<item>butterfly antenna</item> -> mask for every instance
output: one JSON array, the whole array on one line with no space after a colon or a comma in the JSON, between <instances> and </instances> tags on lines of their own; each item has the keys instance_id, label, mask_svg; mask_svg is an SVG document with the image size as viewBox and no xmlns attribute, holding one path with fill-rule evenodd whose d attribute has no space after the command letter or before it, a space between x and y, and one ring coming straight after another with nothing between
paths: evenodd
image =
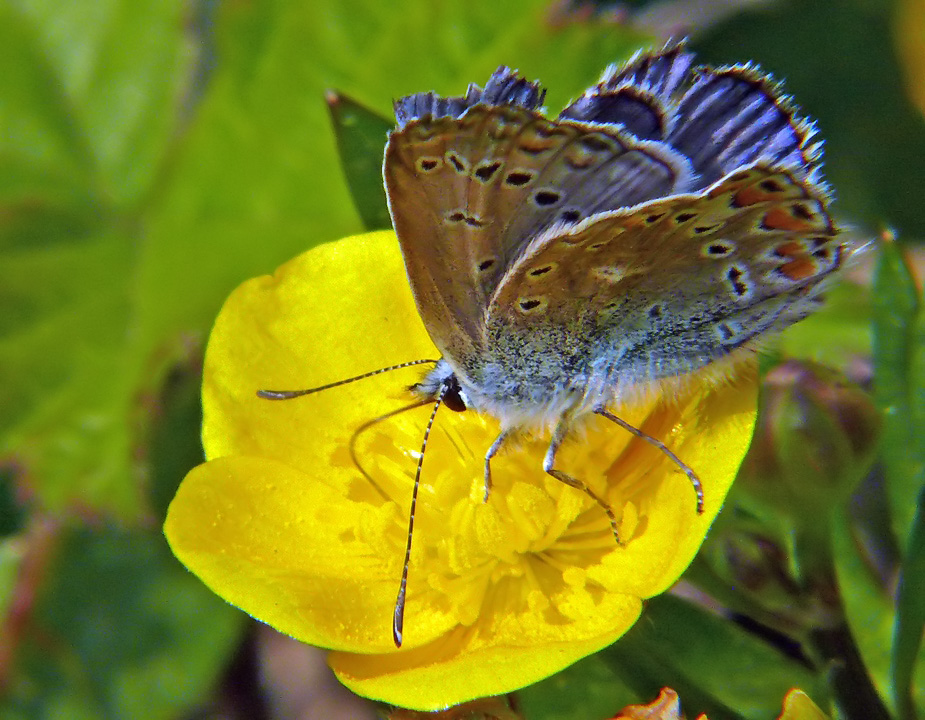
<instances>
[{"instance_id":1,"label":"butterfly antenna","mask_svg":"<svg viewBox=\"0 0 925 720\"><path fill-rule=\"evenodd\" d=\"M704 514L704 495L702 483L696 473L662 442L600 407L595 412L617 424L624 429L637 437L646 441L661 451L679 467L687 476L693 485L697 499L697 514Z\"/></svg>"},{"instance_id":2,"label":"butterfly antenna","mask_svg":"<svg viewBox=\"0 0 925 720\"><path fill-rule=\"evenodd\" d=\"M401 647L403 636L403 625L406 590L412 543L412 539L416 505L423 464L424 454L428 440L437 412L443 401L448 386L444 384L441 389L435 401L433 409L425 429L415 475L409 517L406 548L400 586L393 613L393 639L396 647Z\"/></svg>"},{"instance_id":3,"label":"butterfly antenna","mask_svg":"<svg viewBox=\"0 0 925 720\"><path fill-rule=\"evenodd\" d=\"M282 400L291 399L333 388L371 377L379 374L422 364L437 364L438 361L430 359L419 359L382 368L353 377L313 388L289 391L271 390L257 390L257 396L264 399L275 400Z\"/></svg>"},{"instance_id":4,"label":"butterfly antenna","mask_svg":"<svg viewBox=\"0 0 925 720\"><path fill-rule=\"evenodd\" d=\"M427 399L406 405L366 421L354 430L349 441L348 446L351 459L357 469L372 486L377 490L384 500L391 500L390 496L386 493L382 489L376 481L365 469L362 465L358 457L356 445L360 435L368 429L381 422L405 412L411 410L431 404L432 399Z\"/></svg>"}]
</instances>

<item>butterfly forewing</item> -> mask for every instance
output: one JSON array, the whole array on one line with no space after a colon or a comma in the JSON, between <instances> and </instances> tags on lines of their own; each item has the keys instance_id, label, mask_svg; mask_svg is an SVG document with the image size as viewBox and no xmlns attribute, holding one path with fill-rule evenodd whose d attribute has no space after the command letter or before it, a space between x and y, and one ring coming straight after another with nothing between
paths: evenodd
<instances>
[{"instance_id":1,"label":"butterfly forewing","mask_svg":"<svg viewBox=\"0 0 925 720\"><path fill-rule=\"evenodd\" d=\"M527 109L504 106L474 106L458 118L426 118L412 122L391 137L386 153L385 176L392 215L419 310L431 336L444 354L460 359L484 341L480 323L502 276L532 240L554 226L574 224L595 213L610 210L670 194L685 184L690 174L685 160L665 146L638 140L617 130L548 120Z\"/></svg>"}]
</instances>

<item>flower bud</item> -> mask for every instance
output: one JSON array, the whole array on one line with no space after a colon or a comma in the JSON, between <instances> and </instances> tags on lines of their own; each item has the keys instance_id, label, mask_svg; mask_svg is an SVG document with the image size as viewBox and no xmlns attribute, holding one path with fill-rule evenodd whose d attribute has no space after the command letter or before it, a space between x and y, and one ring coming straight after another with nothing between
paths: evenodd
<instances>
[{"instance_id":1,"label":"flower bud","mask_svg":"<svg viewBox=\"0 0 925 720\"><path fill-rule=\"evenodd\" d=\"M812 522L834 505L845 501L868 469L874 457L881 423L879 414L868 394L835 371L824 366L804 361L788 361L769 372L762 385L761 406L752 444L739 473L738 485L756 499L790 515Z\"/></svg>"}]
</instances>

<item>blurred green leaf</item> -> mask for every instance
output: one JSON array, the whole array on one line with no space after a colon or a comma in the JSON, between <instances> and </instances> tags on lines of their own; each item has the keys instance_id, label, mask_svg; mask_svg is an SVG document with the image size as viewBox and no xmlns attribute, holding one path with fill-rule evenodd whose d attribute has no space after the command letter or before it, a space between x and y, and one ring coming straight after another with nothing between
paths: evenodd
<instances>
[{"instance_id":1,"label":"blurred green leaf","mask_svg":"<svg viewBox=\"0 0 925 720\"><path fill-rule=\"evenodd\" d=\"M6 618L14 598L16 580L21 565L22 555L22 546L15 538L3 537L0 541L0 618Z\"/></svg>"},{"instance_id":2,"label":"blurred green leaf","mask_svg":"<svg viewBox=\"0 0 925 720\"><path fill-rule=\"evenodd\" d=\"M6 396L0 406L0 455L13 456L44 507L60 509L77 503L133 521L147 513L141 482L149 471L146 445L155 406L148 403L190 339L201 343L225 296L244 279L267 271L312 245L358 231L360 224L343 177L324 101L324 90L334 86L385 114L393 97L427 88L457 93L505 61L549 82L556 104L575 94L608 63L631 53L636 39L612 26L573 24L557 30L545 22L545 1L439 6L424 0L409 0L400 13L367 0L310 3L282 2L273 8L239 3L217 5L214 21L184 22L185 5L115 0L86 11L24 0L4 10L1 81L10 87L2 113L5 126L16 130L0 155L0 230L0 286L5 312L0 321L0 379Z\"/></svg>"},{"instance_id":3,"label":"blurred green leaf","mask_svg":"<svg viewBox=\"0 0 925 720\"><path fill-rule=\"evenodd\" d=\"M693 41L706 62L731 63L753 60L785 82L784 87L805 114L818 121L819 138L825 141L825 176L835 186L835 212L849 223L862 222L877 232L884 226L896 228L902 237L925 239L925 219L918 208L925 183L925 163L908 162L904 159L925 157L925 124L899 81L902 75L894 45L895 4L894 0L818 0L811 2L780 0L753 5Z\"/></svg>"},{"instance_id":4,"label":"blurred green leaf","mask_svg":"<svg viewBox=\"0 0 925 720\"><path fill-rule=\"evenodd\" d=\"M382 175L383 153L388 134L394 125L392 121L377 114L347 96L331 91L326 96L341 163L355 205L366 230L387 229L391 228L391 219L388 210Z\"/></svg>"},{"instance_id":5,"label":"blurred green leaf","mask_svg":"<svg viewBox=\"0 0 925 720\"><path fill-rule=\"evenodd\" d=\"M625 684L605 659L599 653L586 658L545 680L517 692L519 706L526 720L585 720L610 717L629 704L650 701L655 698L641 698L635 691Z\"/></svg>"},{"instance_id":6,"label":"blurred green leaf","mask_svg":"<svg viewBox=\"0 0 925 720\"><path fill-rule=\"evenodd\" d=\"M125 531L108 528L64 530L54 565L30 618L31 638L16 649L19 662L7 689L0 717L32 720L66 718L140 718L172 720L191 707L213 683L239 639L244 616L216 597L174 559L163 539L149 531Z\"/></svg>"},{"instance_id":7,"label":"blurred green leaf","mask_svg":"<svg viewBox=\"0 0 925 720\"><path fill-rule=\"evenodd\" d=\"M875 397L884 414L882 456L887 476L894 529L900 539L900 547L906 547L912 525L919 491L925 484L925 445L920 441L925 435L925 417L922 409L925 404L925 384L916 387L917 358L922 356L923 339L919 337L920 324L917 318L921 311L921 302L914 280L900 248L893 243L884 243L874 278L874 324L873 353L875 372Z\"/></svg>"},{"instance_id":8,"label":"blurred green leaf","mask_svg":"<svg viewBox=\"0 0 925 720\"><path fill-rule=\"evenodd\" d=\"M850 527L841 513L834 513L833 518L833 551L840 594L847 622L869 674L882 699L889 703L890 673L890 651L894 617L893 600L888 590L880 584L861 554Z\"/></svg>"},{"instance_id":9,"label":"blurred green leaf","mask_svg":"<svg viewBox=\"0 0 925 720\"><path fill-rule=\"evenodd\" d=\"M915 521L912 530L899 584L892 658L892 684L896 706L901 720L914 720L925 707L925 655L922 651L925 625L925 486L920 493Z\"/></svg>"},{"instance_id":10,"label":"blurred green leaf","mask_svg":"<svg viewBox=\"0 0 925 720\"><path fill-rule=\"evenodd\" d=\"M869 355L871 347L871 299L870 290L846 279L838 278L826 292L824 308L783 332L773 348L783 357L811 359L841 369L854 358Z\"/></svg>"},{"instance_id":11,"label":"blurred green leaf","mask_svg":"<svg viewBox=\"0 0 925 720\"><path fill-rule=\"evenodd\" d=\"M197 45L185 34L188 4L182 0L114 0L94 3L63 3L57 0L10 0L8 14L19 18L14 31L17 44L25 42L44 78L21 77L29 68L22 58L9 57L17 69L13 81L20 91L9 109L13 118L21 119L23 108L32 105L44 123L56 122L61 140L78 159L102 198L114 207L129 208L143 198L161 167L165 149L177 127L177 118L189 94ZM20 149L35 152L37 146L22 136L15 143ZM49 168L57 171L60 164L55 157Z\"/></svg>"},{"instance_id":12,"label":"blurred green leaf","mask_svg":"<svg viewBox=\"0 0 925 720\"><path fill-rule=\"evenodd\" d=\"M779 715L782 699L791 688L798 687L809 693L823 708L826 694L819 679L804 666L789 658L758 637L749 633L731 621L669 594L650 599L642 618L625 636L602 654L620 678L643 698L654 698L662 686L672 687L678 692L686 715L693 718L704 712L713 720L742 718L764 720Z\"/></svg>"}]
</instances>

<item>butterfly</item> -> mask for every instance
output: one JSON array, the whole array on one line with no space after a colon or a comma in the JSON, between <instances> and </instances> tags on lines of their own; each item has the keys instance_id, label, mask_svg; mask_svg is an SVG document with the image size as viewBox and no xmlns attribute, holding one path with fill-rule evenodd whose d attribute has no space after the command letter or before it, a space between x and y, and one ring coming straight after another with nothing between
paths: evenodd
<instances>
[{"instance_id":1,"label":"butterfly","mask_svg":"<svg viewBox=\"0 0 925 720\"><path fill-rule=\"evenodd\" d=\"M828 209L830 194L821 177L821 146L809 121L801 119L774 82L751 66L695 67L693 54L680 43L638 54L621 67L608 67L600 81L551 120L540 111L546 92L507 67L500 67L482 88L472 83L464 96L443 97L431 92L410 95L395 102L396 127L387 140L383 168L388 203L416 307L442 359L411 391L434 405L424 442L440 405L495 416L502 428L484 458L484 498L491 490L491 460L510 439L524 431L549 428L552 435L543 461L544 472L588 494L605 511L619 543L616 516L602 497L555 465L558 448L582 421L599 414L660 448L691 478L701 513L704 493L696 474L662 443L623 421L609 409L643 391L661 386L749 350L760 339L805 317L820 304L822 281L840 266L843 245ZM415 482L403 576L392 625L399 646L420 463Z\"/></svg>"},{"instance_id":2,"label":"butterfly","mask_svg":"<svg viewBox=\"0 0 925 720\"><path fill-rule=\"evenodd\" d=\"M610 67L598 83L551 120L539 113L545 92L504 66L498 69L483 88L471 84L465 96L444 98L432 93L414 94L394 103L398 127L390 136L385 154L384 175L390 209L417 309L443 359L415 389L418 394L497 417L503 430L485 455L486 495L490 488L490 460L510 435L525 427L552 427L552 436L543 469L572 486L587 488L555 467L556 450L578 420L599 413L641 387L682 376L727 357L808 315L819 303L819 282L839 266L842 246L828 209L829 193L820 176L820 147L811 124L800 119L774 83L751 66L693 68L693 55L676 43L656 52L641 52L621 68Z\"/></svg>"}]
</instances>

